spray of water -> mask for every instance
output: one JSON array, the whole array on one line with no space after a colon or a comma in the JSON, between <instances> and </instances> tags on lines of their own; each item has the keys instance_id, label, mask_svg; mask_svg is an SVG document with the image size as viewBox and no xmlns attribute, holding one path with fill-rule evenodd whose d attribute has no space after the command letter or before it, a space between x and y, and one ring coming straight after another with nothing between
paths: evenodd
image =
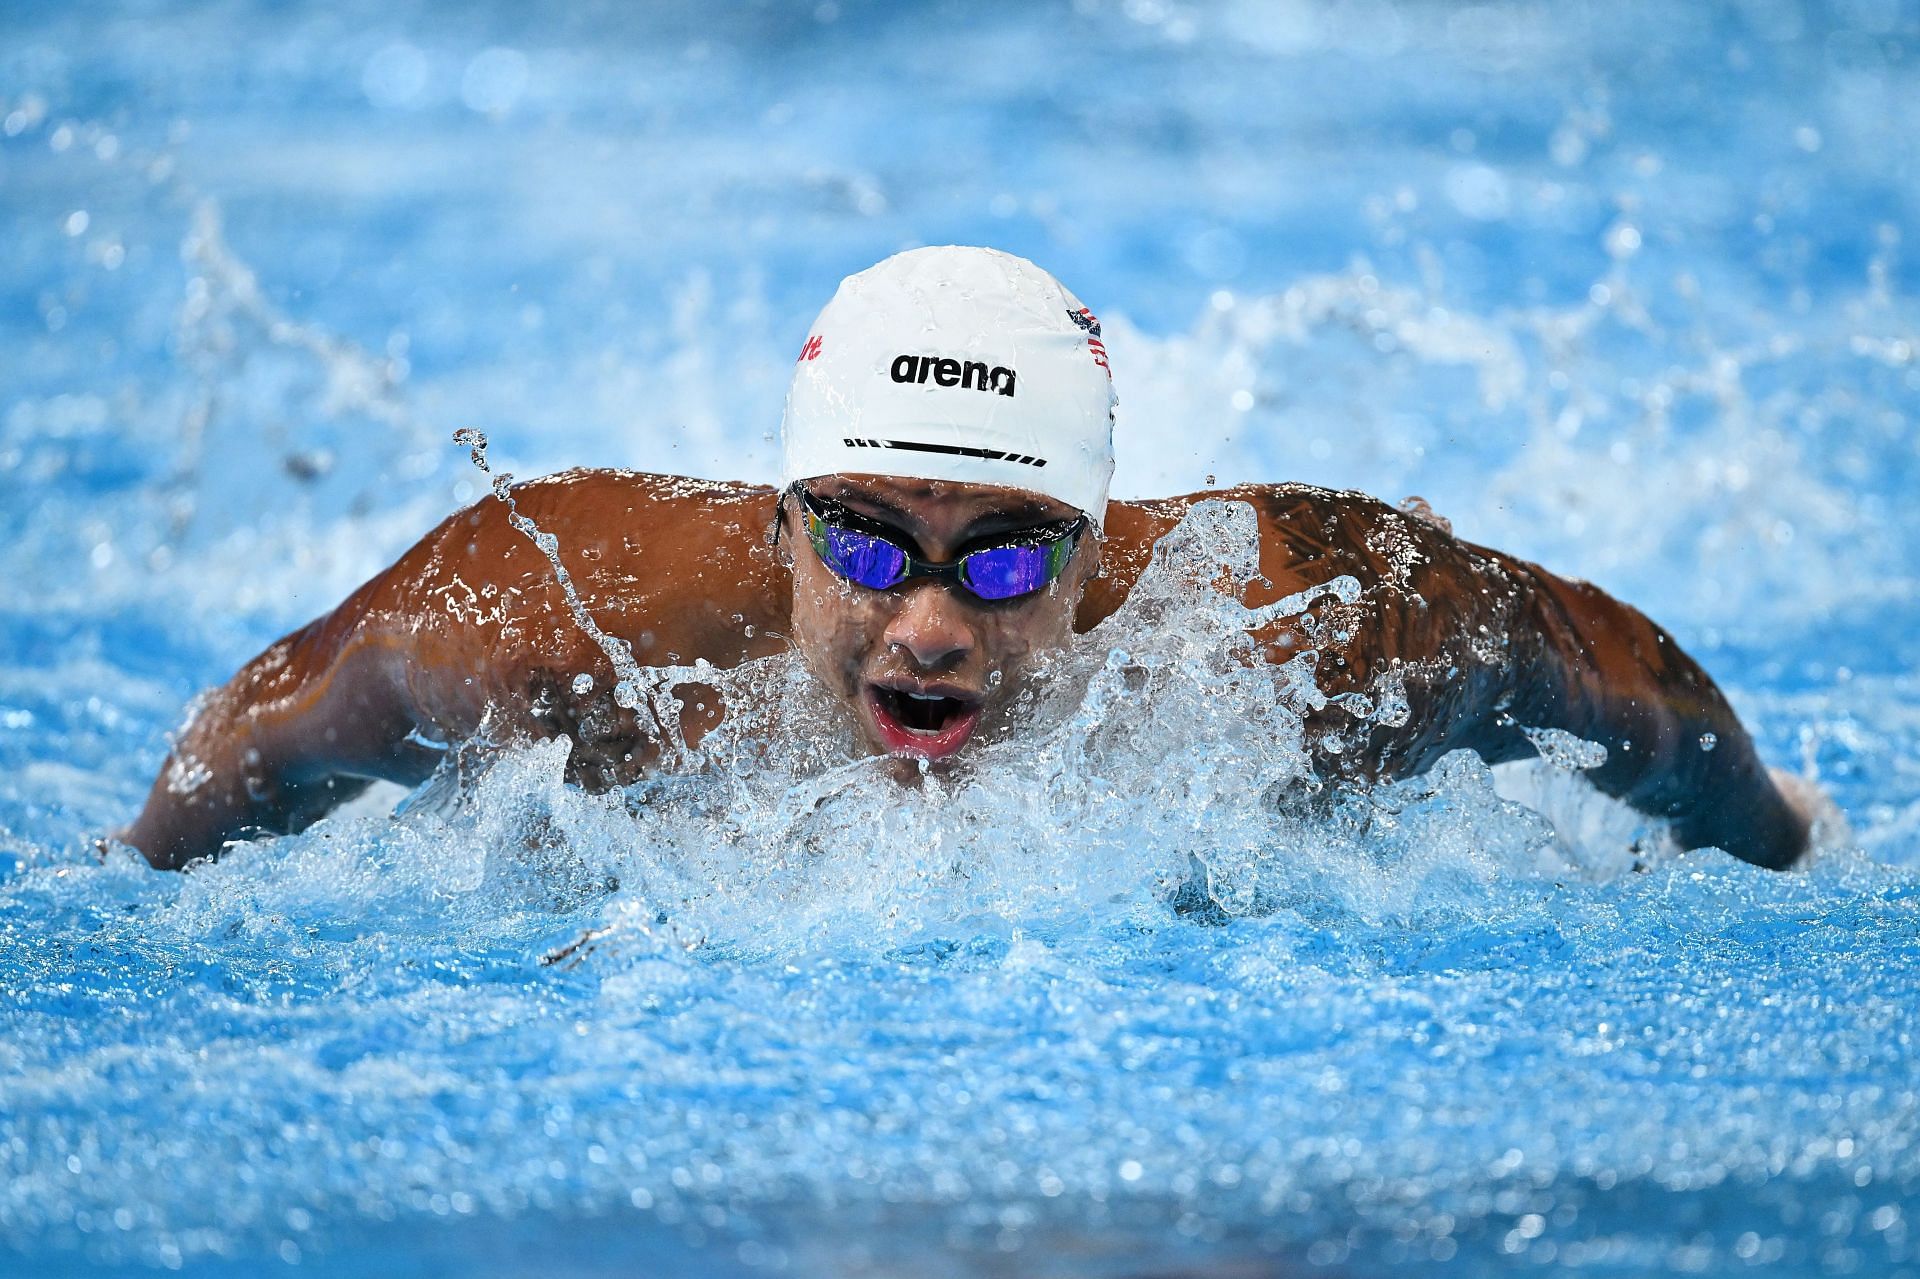
<instances>
[{"instance_id":1,"label":"spray of water","mask_svg":"<svg viewBox=\"0 0 1920 1279\"><path fill-rule=\"evenodd\" d=\"M459 834L435 825L429 839L480 845L481 879L514 896L576 905L602 898L599 920L556 943L548 958L570 964L609 952L654 954L704 944L751 956L896 946L961 932L1052 931L1179 911L1229 918L1292 908L1407 920L1477 892L1500 871L1532 872L1553 838L1547 823L1499 799L1477 758L1457 756L1424 780L1335 796L1313 774L1309 718L1333 705L1357 721L1404 716L1404 700L1388 688L1331 702L1314 681L1314 650L1278 666L1264 660L1250 632L1328 600L1353 601L1359 584L1346 577L1253 610L1219 587L1257 571L1258 523L1243 503L1202 502L1163 540L1124 608L1045 662L1017 703L1020 733L979 747L949 772L926 771L903 786L889 760L859 757L846 723L792 654L728 670L669 668L647 673L663 692L695 674L721 701L725 718L702 745L703 768L660 772L616 795L594 796L564 785L566 742L507 752L463 783L478 828Z\"/></svg>"},{"instance_id":2,"label":"spray of water","mask_svg":"<svg viewBox=\"0 0 1920 1279\"><path fill-rule=\"evenodd\" d=\"M655 723L668 765L688 756L679 726L679 705L669 692L677 668L643 668L634 658L628 642L603 630L591 615L560 555L560 541L519 510L512 489L514 476L509 472L492 473L487 458L488 439L482 431L463 427L453 434L453 443L468 448L472 464L488 477L492 493L507 506L509 523L531 541L547 559L574 623L603 651L617 674L612 696L617 705L630 711L645 708ZM574 691L581 694L591 690L591 676L583 673L574 679Z\"/></svg>"}]
</instances>

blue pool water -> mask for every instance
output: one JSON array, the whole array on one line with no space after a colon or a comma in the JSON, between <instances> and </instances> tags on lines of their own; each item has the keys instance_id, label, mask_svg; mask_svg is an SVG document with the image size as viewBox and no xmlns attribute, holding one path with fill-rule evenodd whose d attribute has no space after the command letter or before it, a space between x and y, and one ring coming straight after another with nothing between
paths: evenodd
<instances>
[{"instance_id":1,"label":"blue pool water","mask_svg":"<svg viewBox=\"0 0 1920 1279\"><path fill-rule=\"evenodd\" d=\"M243 4L0 7L0 1108L0 1273L1063 1275L1385 1273L1920 1274L1920 447L1919 12L1909 3L1488 3L776 5ZM791 353L836 280L901 246L992 242L1057 271L1105 320L1119 386L1122 496L1281 477L1427 499L1465 535L1594 580L1663 620L1724 684L1772 762L1816 779L1844 814L1807 872L1770 875L1709 852L1627 871L1639 825L1547 765L1491 777L1469 757L1315 823L1275 815L1261 791L1298 771L1288 695L1237 661L1231 610L1185 585L1243 550L1233 508L1206 509L1136 606L1071 654L1034 738L915 792L763 718L785 764L659 782L638 809L566 789L552 748L508 756L467 786L381 792L300 837L256 842L186 876L90 856L87 842L134 812L192 695L353 588L481 486L451 432L484 429L504 470L614 465L766 480ZM736 697L802 710L809 691L778 663L742 674ZM1175 913L1178 884L1210 894L1210 910Z\"/></svg>"}]
</instances>

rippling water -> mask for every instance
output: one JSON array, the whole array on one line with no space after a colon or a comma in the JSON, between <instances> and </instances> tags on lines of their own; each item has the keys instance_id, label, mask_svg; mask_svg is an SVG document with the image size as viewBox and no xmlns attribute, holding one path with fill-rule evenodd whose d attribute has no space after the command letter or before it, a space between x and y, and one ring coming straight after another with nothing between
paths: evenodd
<instances>
[{"instance_id":1,"label":"rippling water","mask_svg":"<svg viewBox=\"0 0 1920 1279\"><path fill-rule=\"evenodd\" d=\"M1920 16L1909 3L1700 4L868 6L820 6L128 5L0 12L0 722L0 1269L43 1275L182 1266L196 1273L1206 1274L1463 1272L1561 1267L1602 1274L1919 1274L1920 1090L1914 1071L1920 944L1920 447L1918 267ZM911 243L990 242L1048 265L1103 315L1122 398L1118 492L1131 497L1279 477L1427 498L1465 535L1595 580L1665 621L1725 685L1773 762L1818 778L1847 820L1808 872L1773 876L1711 853L1629 867L1640 825L1548 765L1493 778L1469 757L1312 821L1274 810L1265 788L1296 773L1297 690L1235 663L1231 610L1182 584L1236 553L1235 510L1208 508L1142 601L1070 654L1035 737L916 791L766 727L790 760L665 779L624 800L569 791L552 748L507 756L466 787L386 792L296 838L260 841L187 876L92 859L86 842L134 811L189 698L376 571L477 486L452 430L481 427L507 470L605 464L767 480L791 350L839 276ZM776 709L808 694L775 662L736 690Z\"/></svg>"}]
</instances>

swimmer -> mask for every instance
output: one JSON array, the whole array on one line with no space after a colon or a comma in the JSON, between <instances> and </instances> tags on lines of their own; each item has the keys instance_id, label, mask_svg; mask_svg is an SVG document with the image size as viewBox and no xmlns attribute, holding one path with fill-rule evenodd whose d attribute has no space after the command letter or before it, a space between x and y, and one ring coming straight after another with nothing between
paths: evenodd
<instances>
[{"instance_id":1,"label":"swimmer","mask_svg":"<svg viewBox=\"0 0 1920 1279\"><path fill-rule=\"evenodd\" d=\"M1394 724L1354 720L1332 707L1308 723L1322 780L1357 786L1417 774L1460 747L1494 763L1537 754L1524 729L1562 729L1607 748L1606 763L1586 774L1599 789L1667 822L1682 847L1716 846L1761 867L1787 868L1809 843L1808 806L1785 797L1719 690L1664 630L1595 588L1454 537L1441 521L1354 493L1266 483L1145 502L1109 501L1115 393L1095 316L1040 267L995 250L949 247L904 252L844 281L804 340L785 406L781 484L771 487L605 470L575 470L513 487L516 511L553 536L579 604L644 667L708 662L722 670L794 649L872 754L899 757L903 772L945 767L975 744L1020 733L1015 707L1041 656L1115 612L1145 568L1155 544L1200 500L1245 502L1258 517L1260 577L1239 590L1252 608L1348 574L1362 585L1357 600L1321 602L1312 636L1296 618L1254 634L1276 663L1315 648L1323 691L1369 693L1390 672L1403 683L1409 714ZM118 836L159 868L178 868L254 833L298 831L378 778L414 786L432 774L450 743L571 738L568 779L597 790L630 782L657 761L673 733L617 699L614 659L578 621L550 563L496 495L455 514L333 611L276 643L196 706L137 819ZM718 697L687 696L683 736L694 747L718 719Z\"/></svg>"}]
</instances>

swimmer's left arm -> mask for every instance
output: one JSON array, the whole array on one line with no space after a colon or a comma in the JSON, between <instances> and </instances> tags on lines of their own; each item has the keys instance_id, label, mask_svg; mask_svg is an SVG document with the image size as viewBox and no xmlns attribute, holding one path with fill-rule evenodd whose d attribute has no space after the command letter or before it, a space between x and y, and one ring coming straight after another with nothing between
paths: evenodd
<instances>
[{"instance_id":1,"label":"swimmer's left arm","mask_svg":"<svg viewBox=\"0 0 1920 1279\"><path fill-rule=\"evenodd\" d=\"M1788 800L1762 761L1753 740L1712 678L1667 632L1638 611L1589 584L1556 577L1534 566L1508 561L1530 586L1525 593L1532 650L1526 667L1531 677L1516 687L1512 715L1530 725L1560 727L1608 748L1607 762L1586 774L1600 789L1649 814L1668 819L1682 847L1716 846L1767 869L1785 869L1806 850L1810 831L1808 815Z\"/></svg>"},{"instance_id":2,"label":"swimmer's left arm","mask_svg":"<svg viewBox=\"0 0 1920 1279\"><path fill-rule=\"evenodd\" d=\"M1606 761L1584 774L1598 789L1670 824L1675 838L1686 848L1717 846L1749 862L1776 870L1790 865L1807 847L1809 820L1784 797L1763 764L1749 734L1713 680L1668 634L1638 611L1587 583L1561 578L1537 566L1447 538L1452 545L1433 557L1442 579L1424 584L1418 603L1393 631L1404 657L1417 659L1408 685L1414 713L1406 729L1381 735L1386 755L1426 756L1422 768L1446 750L1469 746L1491 763L1531 757L1538 752L1525 729L1560 729L1607 748Z\"/></svg>"},{"instance_id":3,"label":"swimmer's left arm","mask_svg":"<svg viewBox=\"0 0 1920 1279\"><path fill-rule=\"evenodd\" d=\"M1365 584L1359 602L1327 608L1311 642L1320 650L1319 678L1324 691L1378 694L1389 672L1403 685L1408 710L1392 724L1353 725L1334 713L1320 725L1349 743L1323 770L1381 779L1419 774L1452 749L1471 748L1492 764L1537 754L1524 729L1561 729L1607 748L1607 761L1585 775L1602 791L1667 821L1683 847L1717 846L1758 865L1782 869L1807 847L1809 820L1780 791L1723 694L1700 666L1646 616L1588 584L1558 577L1537 566L1456 539L1444 528L1359 495L1252 485L1233 494L1251 501L1262 520L1262 570L1283 592L1349 572Z\"/></svg>"}]
</instances>

